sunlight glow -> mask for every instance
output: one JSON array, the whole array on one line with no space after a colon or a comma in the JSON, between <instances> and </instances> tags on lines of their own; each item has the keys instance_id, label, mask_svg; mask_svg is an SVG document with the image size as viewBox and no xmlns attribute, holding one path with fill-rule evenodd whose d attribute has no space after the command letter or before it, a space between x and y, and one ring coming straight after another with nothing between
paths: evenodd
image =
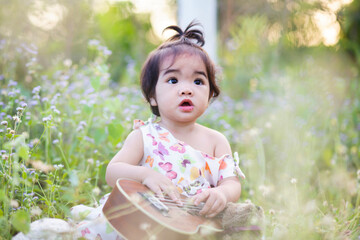
<instances>
[{"instance_id":1,"label":"sunlight glow","mask_svg":"<svg viewBox=\"0 0 360 240\"><path fill-rule=\"evenodd\" d=\"M135 13L150 13L150 19L153 30L156 36L161 39L164 40L170 37L173 33L165 32L163 33L164 28L168 26L177 24L176 15L176 5L172 4L170 0L128 0L133 3L135 7ZM112 3L119 1L127 1L125 0L107 0Z\"/></svg>"},{"instance_id":2,"label":"sunlight glow","mask_svg":"<svg viewBox=\"0 0 360 240\"><path fill-rule=\"evenodd\" d=\"M54 28L63 18L66 13L66 9L61 5L56 3L52 4L46 4L42 1L36 0L34 3L33 8L31 9L27 15L28 18L32 24L44 30L50 30Z\"/></svg>"},{"instance_id":3,"label":"sunlight glow","mask_svg":"<svg viewBox=\"0 0 360 240\"><path fill-rule=\"evenodd\" d=\"M350 4L353 0L331 0L333 1L325 0L321 0L322 3L327 6L327 7L330 11L335 13L339 11L343 6Z\"/></svg>"},{"instance_id":4,"label":"sunlight glow","mask_svg":"<svg viewBox=\"0 0 360 240\"><path fill-rule=\"evenodd\" d=\"M105 13L110 9L109 4L110 4L109 1L99 0L93 0L92 3L92 8L94 12L102 14L103 13Z\"/></svg>"},{"instance_id":5,"label":"sunlight glow","mask_svg":"<svg viewBox=\"0 0 360 240\"><path fill-rule=\"evenodd\" d=\"M336 19L336 15L333 13L321 11L316 11L313 17L315 21L315 22L320 30L323 40L324 45L328 46L333 45L334 45L339 41L340 26L337 20Z\"/></svg>"},{"instance_id":6,"label":"sunlight glow","mask_svg":"<svg viewBox=\"0 0 360 240\"><path fill-rule=\"evenodd\" d=\"M328 11L323 11L319 10L314 13L313 18L321 33L323 39L322 41L324 45L329 46L334 45L339 41L340 35L339 37L341 27L339 23L336 18L336 14L340 9L346 5L350 4L354 0L331 0L333 1L325 0L320 0L321 3L327 7Z\"/></svg>"}]
</instances>

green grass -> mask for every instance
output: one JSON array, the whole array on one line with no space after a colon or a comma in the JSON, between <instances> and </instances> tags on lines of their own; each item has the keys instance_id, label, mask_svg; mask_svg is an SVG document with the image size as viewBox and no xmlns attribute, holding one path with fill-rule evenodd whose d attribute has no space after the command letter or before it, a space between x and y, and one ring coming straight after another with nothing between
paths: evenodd
<instances>
[{"instance_id":1,"label":"green grass","mask_svg":"<svg viewBox=\"0 0 360 240\"><path fill-rule=\"evenodd\" d=\"M248 199L264 208L266 216L266 228L264 232L266 239L359 239L360 202L359 121L360 116L358 75L340 53L313 49L307 51L293 50L277 60L268 61L270 55L279 50L269 44L267 56L260 47L250 51L243 51L246 45L230 50L224 49L221 56L224 75L221 85L223 90L221 97L212 103L200 122L224 133L228 138L234 151L239 152L240 166L247 177L242 183L243 187L241 201ZM95 53L95 59L84 61L80 64L73 64L68 60L44 70L37 62L36 53L23 51L18 55L28 62L24 80L18 83L13 81L16 71L11 63L12 59L3 51L1 80L0 143L1 156L0 165L0 218L1 238L7 239L19 231L28 231L30 222L43 217L67 218L70 207L79 204L94 206L101 196L111 190L104 181L106 165L121 147L121 143L131 130L133 119L148 119L150 112L137 86L123 86L111 82L106 61L109 52L97 43L90 46ZM333 59L332 64L328 62L329 57ZM252 59L245 63L244 59Z\"/></svg>"}]
</instances>

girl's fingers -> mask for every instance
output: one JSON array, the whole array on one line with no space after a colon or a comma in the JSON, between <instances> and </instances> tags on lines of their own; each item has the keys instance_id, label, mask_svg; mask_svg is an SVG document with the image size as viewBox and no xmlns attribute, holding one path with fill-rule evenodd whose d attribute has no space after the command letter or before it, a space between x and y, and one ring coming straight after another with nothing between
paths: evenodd
<instances>
[{"instance_id":1,"label":"girl's fingers","mask_svg":"<svg viewBox=\"0 0 360 240\"><path fill-rule=\"evenodd\" d=\"M165 192L170 198L171 199L180 205L182 205L182 203L180 199L180 195L175 186L171 183L170 187L169 185L163 188L163 192Z\"/></svg>"},{"instance_id":2,"label":"girl's fingers","mask_svg":"<svg viewBox=\"0 0 360 240\"><path fill-rule=\"evenodd\" d=\"M157 187L157 189L153 190L156 196L160 199L164 199L164 196L160 187Z\"/></svg>"},{"instance_id":3,"label":"girl's fingers","mask_svg":"<svg viewBox=\"0 0 360 240\"><path fill-rule=\"evenodd\" d=\"M196 205L197 205L201 202L205 203L202 209L199 213L206 216L207 217L213 217L215 216L224 209L225 205L225 203L218 195L214 194L210 194L210 191L204 191L193 198L195 206Z\"/></svg>"},{"instance_id":4,"label":"girl's fingers","mask_svg":"<svg viewBox=\"0 0 360 240\"><path fill-rule=\"evenodd\" d=\"M174 201L181 206L183 205L181 201L177 195L176 196L175 192L172 191L167 193L170 198Z\"/></svg>"},{"instance_id":5,"label":"girl's fingers","mask_svg":"<svg viewBox=\"0 0 360 240\"><path fill-rule=\"evenodd\" d=\"M206 200L205 198L206 201L204 206L200 212L201 215L207 215L210 211L214 204L216 200L215 198L209 197L209 195L206 196L208 196Z\"/></svg>"},{"instance_id":6,"label":"girl's fingers","mask_svg":"<svg viewBox=\"0 0 360 240\"><path fill-rule=\"evenodd\" d=\"M198 194L193 197L194 203L195 205L199 205L201 202L205 202L206 200L209 196L209 192L207 191L203 191L202 193Z\"/></svg>"},{"instance_id":7,"label":"girl's fingers","mask_svg":"<svg viewBox=\"0 0 360 240\"><path fill-rule=\"evenodd\" d=\"M212 206L210 210L208 212L206 216L207 217L211 218L214 217L223 210L224 207L222 206L221 202L217 201L212 205Z\"/></svg>"}]
</instances>

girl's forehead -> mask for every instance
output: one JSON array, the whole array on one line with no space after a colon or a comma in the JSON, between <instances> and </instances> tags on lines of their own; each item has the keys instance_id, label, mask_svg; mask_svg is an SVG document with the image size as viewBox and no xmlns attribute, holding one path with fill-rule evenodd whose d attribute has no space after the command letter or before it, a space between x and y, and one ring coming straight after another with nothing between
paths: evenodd
<instances>
[{"instance_id":1,"label":"girl's forehead","mask_svg":"<svg viewBox=\"0 0 360 240\"><path fill-rule=\"evenodd\" d=\"M192 53L188 53L184 52L186 53L176 54L172 54L165 57L164 58L161 62L160 65L160 71L169 68L178 62L181 62L186 61L184 62L191 61L200 61L204 63L205 66L205 64L202 59L198 54Z\"/></svg>"}]
</instances>

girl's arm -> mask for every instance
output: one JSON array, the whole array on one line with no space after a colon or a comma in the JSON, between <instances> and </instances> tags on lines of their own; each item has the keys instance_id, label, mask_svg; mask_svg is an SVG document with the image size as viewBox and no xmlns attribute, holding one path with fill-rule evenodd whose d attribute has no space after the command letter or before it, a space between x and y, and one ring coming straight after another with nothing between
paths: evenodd
<instances>
[{"instance_id":1,"label":"girl's arm","mask_svg":"<svg viewBox=\"0 0 360 240\"><path fill-rule=\"evenodd\" d=\"M199 213L208 217L214 217L223 210L228 202L236 202L240 198L241 190L241 185L238 177L231 177L225 178L218 182L217 187L212 188L203 190L200 194L195 195L193 198L194 204L197 205L201 202L206 202L203 208ZM217 157L223 156L224 154L228 154L232 155L231 149L230 145L225 136L217 132L215 137L211 139L216 139L214 155Z\"/></svg>"},{"instance_id":2,"label":"girl's arm","mask_svg":"<svg viewBox=\"0 0 360 240\"><path fill-rule=\"evenodd\" d=\"M143 156L143 144L142 135L141 131L138 129L131 132L126 139L123 146L119 152L115 155L108 165L106 171L106 180L108 184L112 187L114 187L117 179L120 178L127 178L142 182L142 176L144 176L144 172L146 171L145 167L138 166L139 163Z\"/></svg>"},{"instance_id":3,"label":"girl's arm","mask_svg":"<svg viewBox=\"0 0 360 240\"><path fill-rule=\"evenodd\" d=\"M205 215L207 217L214 217L223 210L228 202L235 202L239 199L241 191L241 185L237 177L230 177L226 178L219 182L218 186L216 187L203 190L200 194L195 195L193 198L194 204L197 205L201 202L205 202L204 206L200 212L201 215Z\"/></svg>"},{"instance_id":4,"label":"girl's arm","mask_svg":"<svg viewBox=\"0 0 360 240\"><path fill-rule=\"evenodd\" d=\"M119 152L115 155L108 165L106 171L106 180L108 184L112 187L114 187L118 178L126 178L134 180L140 182L145 185L153 191L158 196L163 198L163 192L169 195L170 198L176 201L179 201L179 194L174 185L167 177L157 172L150 168L138 165L143 157L144 153L143 146L143 142L141 130L137 129L130 133L125 141L123 146Z\"/></svg>"}]
</instances>

